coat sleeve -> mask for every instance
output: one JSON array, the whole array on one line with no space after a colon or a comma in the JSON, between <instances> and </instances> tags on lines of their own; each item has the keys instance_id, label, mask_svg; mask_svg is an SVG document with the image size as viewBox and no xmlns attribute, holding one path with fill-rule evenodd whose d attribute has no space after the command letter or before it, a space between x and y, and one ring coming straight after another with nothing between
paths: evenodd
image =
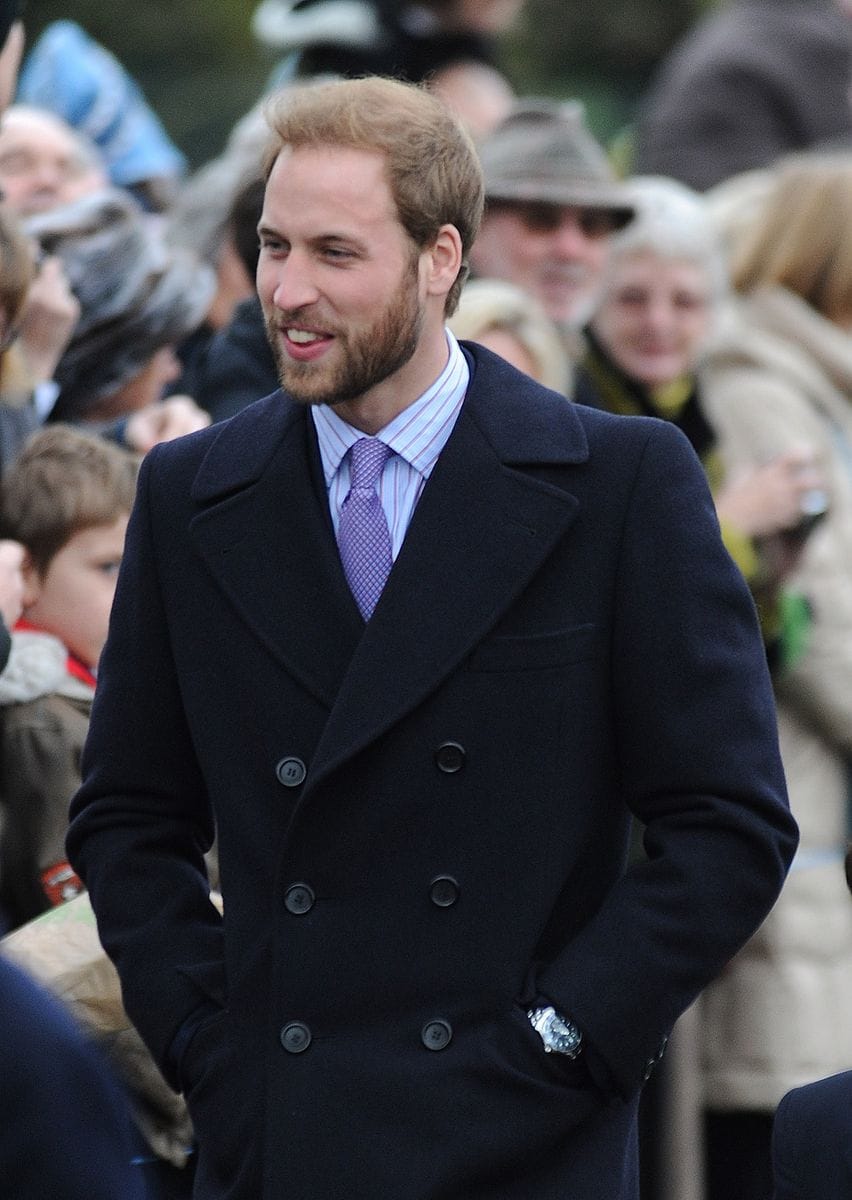
<instances>
[{"instance_id":1,"label":"coat sleeve","mask_svg":"<svg viewBox=\"0 0 852 1200\"><path fill-rule=\"evenodd\" d=\"M69 859L89 889L103 945L119 970L127 1011L169 1081L177 1082L167 1053L176 1033L196 1010L226 1002L221 919L211 902L203 856L213 842L213 825L208 796L182 706L150 525L149 489L165 484L152 481L158 456L156 449L143 463L137 497L129 528L82 766L83 785L73 801L67 844Z\"/></svg>"},{"instance_id":2,"label":"coat sleeve","mask_svg":"<svg viewBox=\"0 0 852 1200\"><path fill-rule=\"evenodd\" d=\"M704 474L684 438L671 426L655 422L645 446L623 522L611 637L614 738L620 792L644 831L645 856L616 881L593 918L538 974L539 991L570 1015L586 1033L589 1044L603 1059L617 1091L627 1096L650 1074L676 1018L754 932L777 898L797 842L797 830L789 810L778 749L774 700L752 600L742 577L724 549Z\"/></svg>"}]
</instances>

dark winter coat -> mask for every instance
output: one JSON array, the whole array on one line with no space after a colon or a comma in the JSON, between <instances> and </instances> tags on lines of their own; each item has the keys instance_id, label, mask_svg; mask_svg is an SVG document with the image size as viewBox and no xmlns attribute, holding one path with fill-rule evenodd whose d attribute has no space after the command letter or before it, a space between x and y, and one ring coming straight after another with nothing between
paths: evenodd
<instances>
[{"instance_id":1,"label":"dark winter coat","mask_svg":"<svg viewBox=\"0 0 852 1200\"><path fill-rule=\"evenodd\" d=\"M279 392L217 427L154 449L143 465L68 843L70 858L88 885L105 945L117 962L128 1010L171 1080L185 1088L199 1140L198 1200L402 1200L635 1200L635 1103L676 1017L756 927L776 897L796 841L777 753L773 702L751 598L722 544L702 469L685 439L667 423L618 417L568 404L479 347L468 346L473 378L457 424L424 491L375 613L365 628L341 572L310 415ZM545 1054L523 1010L536 995L549 999L585 1031L588 1067ZM208 902L201 855L216 822L225 919ZM648 862L624 872L631 813L647 827Z\"/></svg>"}]
</instances>

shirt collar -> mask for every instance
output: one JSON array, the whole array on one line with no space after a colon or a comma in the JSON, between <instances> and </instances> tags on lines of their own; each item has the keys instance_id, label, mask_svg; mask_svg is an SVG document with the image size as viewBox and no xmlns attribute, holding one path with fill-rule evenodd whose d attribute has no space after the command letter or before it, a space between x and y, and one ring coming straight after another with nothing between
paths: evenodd
<instances>
[{"instance_id":1,"label":"shirt collar","mask_svg":"<svg viewBox=\"0 0 852 1200\"><path fill-rule=\"evenodd\" d=\"M452 333L445 329L449 352L447 364L437 379L423 394L375 435L419 473L428 477L453 428L469 384L470 373L467 361ZM343 420L331 405L311 406L311 414L316 428L326 485L330 485L350 447L365 434Z\"/></svg>"}]
</instances>

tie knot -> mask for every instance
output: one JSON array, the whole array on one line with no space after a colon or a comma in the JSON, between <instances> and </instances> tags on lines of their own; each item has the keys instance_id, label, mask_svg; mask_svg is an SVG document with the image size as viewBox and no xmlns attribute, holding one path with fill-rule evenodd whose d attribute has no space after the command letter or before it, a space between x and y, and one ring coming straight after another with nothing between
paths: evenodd
<instances>
[{"instance_id":1,"label":"tie knot","mask_svg":"<svg viewBox=\"0 0 852 1200\"><path fill-rule=\"evenodd\" d=\"M392 453L391 449L379 439L368 437L357 440L350 449L351 488L373 490L380 476L386 462Z\"/></svg>"}]
</instances>

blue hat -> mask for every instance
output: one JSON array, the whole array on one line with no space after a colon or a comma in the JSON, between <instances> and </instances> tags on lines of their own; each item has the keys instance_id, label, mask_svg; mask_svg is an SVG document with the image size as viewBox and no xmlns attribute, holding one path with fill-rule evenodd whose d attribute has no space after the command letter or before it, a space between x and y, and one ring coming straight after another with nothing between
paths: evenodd
<instances>
[{"instance_id":1,"label":"blue hat","mask_svg":"<svg viewBox=\"0 0 852 1200\"><path fill-rule=\"evenodd\" d=\"M18 96L20 101L51 110L88 136L100 149L113 184L120 187L131 187L151 179L172 178L182 175L186 166L184 157L171 141L137 85L114 56L93 40L75 22L64 20L49 25L30 51L20 77Z\"/></svg>"}]
</instances>

